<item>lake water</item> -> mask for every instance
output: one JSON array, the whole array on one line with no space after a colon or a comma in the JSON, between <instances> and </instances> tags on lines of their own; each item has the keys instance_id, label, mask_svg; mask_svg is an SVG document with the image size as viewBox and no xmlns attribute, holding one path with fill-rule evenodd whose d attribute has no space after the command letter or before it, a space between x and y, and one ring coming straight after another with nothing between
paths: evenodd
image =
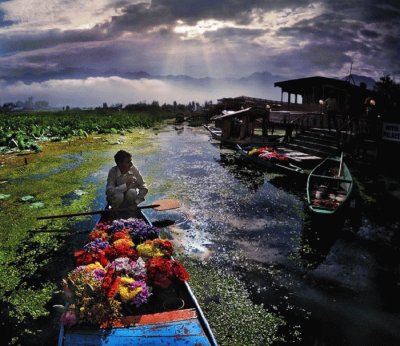
<instances>
[{"instance_id":1,"label":"lake water","mask_svg":"<svg viewBox=\"0 0 400 346\"><path fill-rule=\"evenodd\" d=\"M158 132L153 138L159 148L156 153L142 155L132 146L134 161L146 180L151 181L149 194L146 203L162 198L178 198L183 205L180 209L167 212L145 211L152 221L166 219L174 220L175 224L167 230L184 253L210 261L215 265L235 272L247 285L255 302L264 304L267 309L278 312L287 318L291 326L298 326L303 336L302 345L400 345L399 260L398 251L390 245L390 237L398 230L398 223L387 225L375 224L364 214L359 232L353 233L348 223L343 226L311 220L305 208L305 182L274 173L267 172L245 164L233 150L220 147L202 127L194 128L186 127L178 132L171 126L167 130Z\"/></svg>"}]
</instances>

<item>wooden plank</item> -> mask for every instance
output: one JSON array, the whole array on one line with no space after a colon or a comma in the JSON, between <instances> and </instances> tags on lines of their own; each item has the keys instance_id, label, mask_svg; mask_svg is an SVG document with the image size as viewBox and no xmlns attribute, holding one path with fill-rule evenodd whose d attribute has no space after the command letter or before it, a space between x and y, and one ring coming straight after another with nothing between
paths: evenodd
<instances>
[{"instance_id":1,"label":"wooden plank","mask_svg":"<svg viewBox=\"0 0 400 346\"><path fill-rule=\"evenodd\" d=\"M211 345L197 318L191 320L170 322L162 324L137 326L133 327L95 330L75 331L71 330L65 335L64 342L64 346L100 346L104 345L111 346L139 345L143 346L154 345Z\"/></svg>"},{"instance_id":2,"label":"wooden plank","mask_svg":"<svg viewBox=\"0 0 400 346\"><path fill-rule=\"evenodd\" d=\"M127 316L123 317L119 320L111 322L108 325L100 326L102 328L121 327L125 327L137 325L153 324L171 322L176 321L193 319L197 318L197 313L195 309L185 309L183 310L177 310L171 311L152 314L141 315L133 316Z\"/></svg>"}]
</instances>

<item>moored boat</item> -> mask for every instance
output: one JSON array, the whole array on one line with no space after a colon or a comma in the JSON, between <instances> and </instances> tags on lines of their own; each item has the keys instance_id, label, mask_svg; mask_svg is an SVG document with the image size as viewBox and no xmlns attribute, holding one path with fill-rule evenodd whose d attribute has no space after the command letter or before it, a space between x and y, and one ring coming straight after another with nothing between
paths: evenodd
<instances>
[{"instance_id":1,"label":"moored boat","mask_svg":"<svg viewBox=\"0 0 400 346\"><path fill-rule=\"evenodd\" d=\"M222 130L219 128L208 125L203 125L205 129L207 129L210 133L212 137L213 138L217 140L221 141L222 135Z\"/></svg>"},{"instance_id":2,"label":"moored boat","mask_svg":"<svg viewBox=\"0 0 400 346\"><path fill-rule=\"evenodd\" d=\"M191 289L186 280L188 275L180 262L173 259L172 254L173 249L170 241L159 239L157 230L140 210L138 217L112 220L101 218L89 235L89 241L85 246L84 250L76 252L74 256L77 266L64 281L64 289L70 305L63 314L57 346L84 345L160 345L164 344L183 345L218 345L205 317ZM91 278L86 277L82 286L82 271ZM101 282L96 282L95 274L101 276ZM169 267L168 276L162 269Z\"/></svg>"},{"instance_id":3,"label":"moored boat","mask_svg":"<svg viewBox=\"0 0 400 346\"><path fill-rule=\"evenodd\" d=\"M347 205L353 189L353 179L350 171L343 159L343 154L339 157L328 157L315 167L310 173L307 180L307 200L309 208L313 213L320 215L331 215L336 214Z\"/></svg>"},{"instance_id":4,"label":"moored boat","mask_svg":"<svg viewBox=\"0 0 400 346\"><path fill-rule=\"evenodd\" d=\"M248 150L237 143L237 149L240 155L247 160L252 162L261 167L275 169L288 173L294 173L300 175L305 175L306 173L303 169L289 162L289 158L284 152L280 152L273 148L268 146L264 147L258 147L250 146Z\"/></svg>"}]
</instances>

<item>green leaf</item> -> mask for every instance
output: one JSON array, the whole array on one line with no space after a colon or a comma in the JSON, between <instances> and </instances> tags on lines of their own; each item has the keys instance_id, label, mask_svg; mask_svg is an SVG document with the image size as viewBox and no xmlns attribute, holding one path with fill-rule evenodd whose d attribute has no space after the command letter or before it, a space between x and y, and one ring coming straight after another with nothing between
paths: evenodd
<instances>
[{"instance_id":1,"label":"green leaf","mask_svg":"<svg viewBox=\"0 0 400 346\"><path fill-rule=\"evenodd\" d=\"M31 204L30 207L30 208L34 208L35 209L44 207L46 205L42 202L35 202Z\"/></svg>"},{"instance_id":2,"label":"green leaf","mask_svg":"<svg viewBox=\"0 0 400 346\"><path fill-rule=\"evenodd\" d=\"M85 194L86 194L88 193L82 190L78 189L74 191L75 194L79 196L81 196Z\"/></svg>"},{"instance_id":3,"label":"green leaf","mask_svg":"<svg viewBox=\"0 0 400 346\"><path fill-rule=\"evenodd\" d=\"M26 195L26 196L21 197L21 200L25 202L26 202L30 201L34 199L34 196L30 195Z\"/></svg>"},{"instance_id":4,"label":"green leaf","mask_svg":"<svg viewBox=\"0 0 400 346\"><path fill-rule=\"evenodd\" d=\"M6 194L0 193L0 200L4 200L10 197L11 195L10 194Z\"/></svg>"}]
</instances>

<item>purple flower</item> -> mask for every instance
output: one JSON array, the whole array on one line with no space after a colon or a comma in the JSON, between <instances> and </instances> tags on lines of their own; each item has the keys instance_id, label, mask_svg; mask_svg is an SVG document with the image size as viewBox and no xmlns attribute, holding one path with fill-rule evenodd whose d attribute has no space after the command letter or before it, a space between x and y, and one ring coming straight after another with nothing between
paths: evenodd
<instances>
[{"instance_id":1,"label":"purple flower","mask_svg":"<svg viewBox=\"0 0 400 346\"><path fill-rule=\"evenodd\" d=\"M136 280L140 280L145 278L146 277L146 273L145 262L140 258L136 261L131 260L130 258L125 257L121 257L116 259L112 262L112 265L114 265L116 270L118 274L124 274L135 279Z\"/></svg>"},{"instance_id":2,"label":"purple flower","mask_svg":"<svg viewBox=\"0 0 400 346\"><path fill-rule=\"evenodd\" d=\"M102 250L109 246L109 242L107 241L103 241L102 239L98 238L96 238L96 239L88 243L84 246L84 249L88 252L95 252L98 250Z\"/></svg>"},{"instance_id":3,"label":"purple flower","mask_svg":"<svg viewBox=\"0 0 400 346\"><path fill-rule=\"evenodd\" d=\"M158 237L160 232L159 228L149 225L143 220L135 218L131 218L125 219L114 220L112 224L109 229L110 231L115 232L119 231L123 229L128 229L132 237L140 239L140 241L144 241L149 239L153 239Z\"/></svg>"},{"instance_id":4,"label":"purple flower","mask_svg":"<svg viewBox=\"0 0 400 346\"><path fill-rule=\"evenodd\" d=\"M102 269L95 269L93 272L93 276L96 281L102 281L104 278L106 271Z\"/></svg>"},{"instance_id":5,"label":"purple flower","mask_svg":"<svg viewBox=\"0 0 400 346\"><path fill-rule=\"evenodd\" d=\"M128 289L130 290L134 290L139 287L143 288L142 289L141 292L138 293L132 301L133 304L137 307L147 302L151 294L149 288L144 281L134 281L129 285Z\"/></svg>"}]
</instances>

